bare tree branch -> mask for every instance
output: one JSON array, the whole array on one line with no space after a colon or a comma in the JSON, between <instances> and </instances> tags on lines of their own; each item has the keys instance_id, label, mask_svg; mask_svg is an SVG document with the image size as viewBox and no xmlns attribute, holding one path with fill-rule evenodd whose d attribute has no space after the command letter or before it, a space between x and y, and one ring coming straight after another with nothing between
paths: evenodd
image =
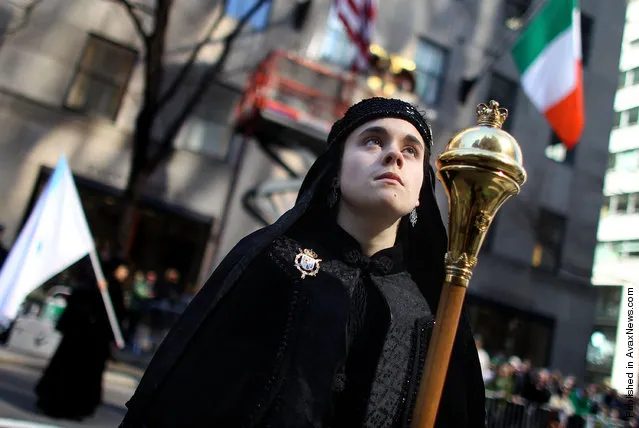
<instances>
[{"instance_id":1,"label":"bare tree branch","mask_svg":"<svg viewBox=\"0 0 639 428\"><path fill-rule=\"evenodd\" d=\"M139 35L142 39L145 46L148 46L150 42L150 35L145 31L141 21L137 15L135 11L137 10L136 6L128 0L113 0L115 1L124 7L131 19Z\"/></svg>"},{"instance_id":2,"label":"bare tree branch","mask_svg":"<svg viewBox=\"0 0 639 428\"><path fill-rule=\"evenodd\" d=\"M144 97L144 108L152 107L154 111L158 111L157 102L161 94L161 89L164 79L164 57L166 41L168 30L170 12L173 4L173 0L156 0L157 5L154 16L154 27L149 39L146 61L145 80L146 85Z\"/></svg>"},{"instance_id":3,"label":"bare tree branch","mask_svg":"<svg viewBox=\"0 0 639 428\"><path fill-rule=\"evenodd\" d=\"M155 13L155 9L141 2L137 2L135 3L131 3L134 9L139 11L148 15L152 15Z\"/></svg>"},{"instance_id":4,"label":"bare tree branch","mask_svg":"<svg viewBox=\"0 0 639 428\"><path fill-rule=\"evenodd\" d=\"M196 44L191 53L187 61L164 94L158 101L158 110L175 95L179 86L186 78L186 77L192 68L203 47L209 43L212 35L217 29L224 18L225 14L224 13L226 6L228 0L222 1L222 9L207 31L201 41Z\"/></svg>"},{"instance_id":5,"label":"bare tree branch","mask_svg":"<svg viewBox=\"0 0 639 428\"><path fill-rule=\"evenodd\" d=\"M171 124L163 138L156 153L152 155L147 164L147 170L152 171L167 157L173 152L173 142L185 121L191 114L206 92L207 89L215 79L216 75L222 70L230 53L236 39L248 22L260 8L271 0L258 0L252 7L238 22L234 30L227 35L224 39L224 47L222 52L215 63L210 66L205 72L191 96L182 109L180 113Z\"/></svg>"},{"instance_id":6,"label":"bare tree branch","mask_svg":"<svg viewBox=\"0 0 639 428\"><path fill-rule=\"evenodd\" d=\"M173 0L157 0L157 5L154 16L154 28L146 46L146 55L144 63L144 85L142 106L136 120L135 142L133 152L133 166L139 170L146 170L154 124L157 117L157 101L160 96L164 73L164 65L163 61L169 17Z\"/></svg>"},{"instance_id":7,"label":"bare tree branch","mask_svg":"<svg viewBox=\"0 0 639 428\"><path fill-rule=\"evenodd\" d=\"M23 8L22 16L18 25L17 24L14 28L10 28L1 35L4 36L12 35L16 33L26 27L32 14L34 9L41 3L44 1L42 0L34 0Z\"/></svg>"},{"instance_id":8,"label":"bare tree branch","mask_svg":"<svg viewBox=\"0 0 639 428\"><path fill-rule=\"evenodd\" d=\"M155 13L155 8L146 4L142 1L138 2L133 2L129 0L128 3L133 7L131 8L135 11L139 11L147 15L151 16ZM117 3L121 3L120 0L103 0L107 2Z\"/></svg>"}]
</instances>

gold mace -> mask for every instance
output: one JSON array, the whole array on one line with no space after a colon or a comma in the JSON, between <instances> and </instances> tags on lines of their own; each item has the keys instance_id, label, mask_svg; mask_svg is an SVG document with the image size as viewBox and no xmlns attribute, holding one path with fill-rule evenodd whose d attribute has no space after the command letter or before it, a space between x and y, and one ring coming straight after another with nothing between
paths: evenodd
<instances>
[{"instance_id":1,"label":"gold mace","mask_svg":"<svg viewBox=\"0 0 639 428\"><path fill-rule=\"evenodd\" d=\"M438 176L443 185L449 200L449 233L448 250L445 257L445 278L426 359L412 424L412 428L430 428L434 427L464 299L480 249L494 216L506 200L520 192L520 187L526 180L521 150L515 138L501 128L509 112L493 99L487 104L479 104L477 108L477 126L462 130L452 138L437 160Z\"/></svg>"}]
</instances>

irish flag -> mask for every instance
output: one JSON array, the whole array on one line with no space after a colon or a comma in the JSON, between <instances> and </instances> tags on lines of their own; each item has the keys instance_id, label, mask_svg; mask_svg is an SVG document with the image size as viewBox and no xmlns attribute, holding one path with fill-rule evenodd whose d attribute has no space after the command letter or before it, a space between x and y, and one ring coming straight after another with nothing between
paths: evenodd
<instances>
[{"instance_id":1,"label":"irish flag","mask_svg":"<svg viewBox=\"0 0 639 428\"><path fill-rule=\"evenodd\" d=\"M537 109L544 114L553 129L568 149L572 149L580 139L584 125L584 112L581 46L580 14L577 0L548 0L543 7L522 33L512 52L515 63L522 73L521 80L522 87Z\"/></svg>"}]
</instances>

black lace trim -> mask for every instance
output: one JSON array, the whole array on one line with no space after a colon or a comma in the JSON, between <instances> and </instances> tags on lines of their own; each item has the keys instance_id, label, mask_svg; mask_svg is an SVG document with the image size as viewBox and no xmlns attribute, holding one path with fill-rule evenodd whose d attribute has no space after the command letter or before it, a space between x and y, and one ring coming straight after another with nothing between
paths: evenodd
<instances>
[{"instance_id":1,"label":"black lace trim","mask_svg":"<svg viewBox=\"0 0 639 428\"><path fill-rule=\"evenodd\" d=\"M393 428L400 428L409 427L412 422L413 413L417 398L428 346L431 336L434 324L434 320L431 316L427 318L420 318L415 321L415 329L412 340L411 353L409 359L409 369L406 375L402 392L402 397L399 411L397 413L393 422Z\"/></svg>"},{"instance_id":2,"label":"black lace trim","mask_svg":"<svg viewBox=\"0 0 639 428\"><path fill-rule=\"evenodd\" d=\"M345 252L344 255L345 261L350 264L361 268L362 270L378 274L385 275L390 274L395 266L395 264L391 258L384 255L369 257L365 256L358 250L351 249Z\"/></svg>"}]
</instances>

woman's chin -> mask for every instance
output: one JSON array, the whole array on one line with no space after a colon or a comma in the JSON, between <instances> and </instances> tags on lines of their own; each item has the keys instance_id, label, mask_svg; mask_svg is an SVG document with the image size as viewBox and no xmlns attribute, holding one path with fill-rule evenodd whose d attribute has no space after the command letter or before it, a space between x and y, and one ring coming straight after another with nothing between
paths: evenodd
<instances>
[{"instance_id":1,"label":"woman's chin","mask_svg":"<svg viewBox=\"0 0 639 428\"><path fill-rule=\"evenodd\" d=\"M381 198L376 198L370 201L371 203L368 205L367 209L375 212L376 215L386 218L393 218L398 221L403 216L407 215L405 207L398 203L397 198L388 197L390 198L379 197Z\"/></svg>"},{"instance_id":2,"label":"woman's chin","mask_svg":"<svg viewBox=\"0 0 639 428\"><path fill-rule=\"evenodd\" d=\"M402 200L403 195L396 191L389 191L386 189L374 189L377 191L367 192L365 198L361 193L354 197L343 196L344 201L352 210L360 215L366 216L373 213L377 216L385 218L394 218L398 219L406 215L411 211L407 208L409 204Z\"/></svg>"}]
</instances>

